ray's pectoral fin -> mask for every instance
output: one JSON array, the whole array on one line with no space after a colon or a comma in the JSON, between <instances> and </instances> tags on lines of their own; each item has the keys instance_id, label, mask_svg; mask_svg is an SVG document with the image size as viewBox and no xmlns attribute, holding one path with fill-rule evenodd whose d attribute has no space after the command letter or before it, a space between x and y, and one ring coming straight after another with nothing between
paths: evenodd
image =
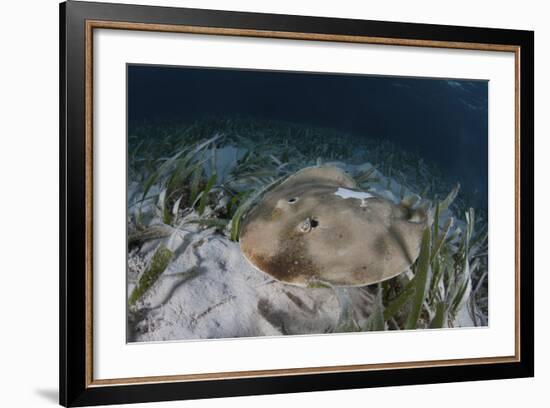
<instances>
[{"instance_id":1,"label":"ray's pectoral fin","mask_svg":"<svg viewBox=\"0 0 550 408\"><path fill-rule=\"evenodd\" d=\"M402 230L395 226L389 228L389 233L398 251L399 256L403 257L408 264L412 264L416 259L417 255L413 253L412 249L409 244Z\"/></svg>"}]
</instances>

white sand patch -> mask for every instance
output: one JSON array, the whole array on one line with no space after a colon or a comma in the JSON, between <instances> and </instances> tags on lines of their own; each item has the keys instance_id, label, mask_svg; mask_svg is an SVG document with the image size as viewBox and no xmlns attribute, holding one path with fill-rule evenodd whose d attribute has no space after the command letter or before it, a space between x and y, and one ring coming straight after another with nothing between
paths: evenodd
<instances>
[{"instance_id":1,"label":"white sand patch","mask_svg":"<svg viewBox=\"0 0 550 408\"><path fill-rule=\"evenodd\" d=\"M182 233L182 244L176 251L175 258L157 281L138 303L132 319L130 341L153 341L274 335L323 333L335 331L340 323L342 312L340 303L334 289L328 288L303 288L281 283L252 267L242 255L239 245L210 230ZM357 308L363 310L358 320L363 321L369 310L366 292L353 288L349 292L366 293L356 298L362 302ZM166 241L174 244L173 237Z\"/></svg>"},{"instance_id":2,"label":"white sand patch","mask_svg":"<svg viewBox=\"0 0 550 408\"><path fill-rule=\"evenodd\" d=\"M220 148L211 148L206 151L206 156L207 158L203 166L207 179L211 176L213 170L215 170L218 181L225 180L236 165L239 159L241 159L245 154L247 150L246 149L228 145Z\"/></svg>"}]
</instances>

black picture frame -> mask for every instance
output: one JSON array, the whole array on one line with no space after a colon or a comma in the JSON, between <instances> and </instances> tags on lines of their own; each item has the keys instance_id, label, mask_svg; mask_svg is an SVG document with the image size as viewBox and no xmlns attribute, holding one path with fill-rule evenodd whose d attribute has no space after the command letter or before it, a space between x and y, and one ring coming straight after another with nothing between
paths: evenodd
<instances>
[{"instance_id":1,"label":"black picture frame","mask_svg":"<svg viewBox=\"0 0 550 408\"><path fill-rule=\"evenodd\" d=\"M221 397L328 390L527 377L534 376L534 71L534 32L527 31L373 21L144 6L68 1L60 5L60 278L60 403L65 406L78 406ZM516 265L518 269L516 309L519 321L517 329L517 360L506 362L446 364L377 370L307 373L218 379L94 385L89 373L90 345L89 308L91 302L86 273L87 258L90 254L87 247L87 208L90 198L87 192L87 155L91 154L86 142L87 122L86 35L88 21L124 22L134 24L178 25L273 32L316 34L330 36L347 36L447 43L476 44L515 47L520 68L518 77L517 130L521 136L521 144L516 151L517 182L516 202L521 204L517 218L516 243L521 249Z\"/></svg>"}]
</instances>

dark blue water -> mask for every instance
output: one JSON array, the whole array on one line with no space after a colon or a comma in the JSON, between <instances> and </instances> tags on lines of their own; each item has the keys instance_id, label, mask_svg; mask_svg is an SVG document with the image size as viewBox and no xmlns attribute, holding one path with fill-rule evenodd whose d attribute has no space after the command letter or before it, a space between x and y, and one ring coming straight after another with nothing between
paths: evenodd
<instances>
[{"instance_id":1,"label":"dark blue water","mask_svg":"<svg viewBox=\"0 0 550 408\"><path fill-rule=\"evenodd\" d=\"M481 81L386 77L358 75L326 74L241 70L129 65L128 70L128 116L130 124L146 121L192 120L215 116L233 116L290 121L299 124L331 128L349 133L351 138L375 138L392 140L403 148L419 152L422 157L438 165L450 181L460 181L464 186L487 203L488 125L488 81Z\"/></svg>"}]
</instances>

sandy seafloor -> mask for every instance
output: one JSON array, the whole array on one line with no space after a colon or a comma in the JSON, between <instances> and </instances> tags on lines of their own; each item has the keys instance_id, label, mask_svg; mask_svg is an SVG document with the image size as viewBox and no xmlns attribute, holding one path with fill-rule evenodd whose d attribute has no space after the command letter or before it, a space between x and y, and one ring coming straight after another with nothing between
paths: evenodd
<instances>
[{"instance_id":1,"label":"sandy seafloor","mask_svg":"<svg viewBox=\"0 0 550 408\"><path fill-rule=\"evenodd\" d=\"M349 331L350 325L363 328L374 306L374 291L366 287L340 288L304 288L278 282L249 263L242 254L238 243L213 228L207 228L184 221L195 219L197 214L189 210L179 227L172 227L159 223L164 230L165 238L148 242L139 248L131 251L128 258L127 294L130 295L156 248L161 243L174 252L172 261L156 282L133 307L128 318L128 341L136 342L288 335L333 333ZM374 175L380 180L371 186L369 190L397 203L399 195L416 193L403 188L399 183L375 170ZM470 327L475 325L465 302L451 325L455 327ZM234 149L228 148L219 161L224 168L217 171L229 171L237 156ZM353 175L369 169L371 164L352 165L336 162L335 164ZM442 223L452 215L447 209L440 217ZM129 185L129 196L132 200L132 190L135 186ZM462 227L459 221L454 223L454 228ZM409 269L404 274L413 274Z\"/></svg>"}]
</instances>

